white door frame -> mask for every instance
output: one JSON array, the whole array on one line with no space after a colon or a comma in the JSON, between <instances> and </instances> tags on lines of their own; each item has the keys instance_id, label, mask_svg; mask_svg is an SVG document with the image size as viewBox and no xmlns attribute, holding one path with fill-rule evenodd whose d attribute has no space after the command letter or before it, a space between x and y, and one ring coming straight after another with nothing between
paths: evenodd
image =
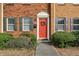
<instances>
[{"instance_id":1,"label":"white door frame","mask_svg":"<svg viewBox=\"0 0 79 59\"><path fill-rule=\"evenodd\" d=\"M39 38L39 18L47 18L47 38L45 38L49 40L49 16L47 12L41 12L37 14L37 40L41 39L43 38Z\"/></svg>"}]
</instances>

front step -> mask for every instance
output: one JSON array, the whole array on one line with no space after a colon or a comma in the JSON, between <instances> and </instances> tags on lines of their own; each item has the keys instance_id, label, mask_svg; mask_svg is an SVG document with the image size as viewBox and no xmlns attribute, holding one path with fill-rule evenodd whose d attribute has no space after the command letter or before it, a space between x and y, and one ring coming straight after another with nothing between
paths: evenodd
<instances>
[{"instance_id":1,"label":"front step","mask_svg":"<svg viewBox=\"0 0 79 59\"><path fill-rule=\"evenodd\" d=\"M41 39L37 40L37 42L49 42L51 41L46 39L44 40L39 40Z\"/></svg>"}]
</instances>

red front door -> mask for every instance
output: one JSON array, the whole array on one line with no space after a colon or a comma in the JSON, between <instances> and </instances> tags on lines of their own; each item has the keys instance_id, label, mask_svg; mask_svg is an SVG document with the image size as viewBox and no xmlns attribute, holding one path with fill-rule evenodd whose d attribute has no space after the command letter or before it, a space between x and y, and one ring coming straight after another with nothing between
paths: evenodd
<instances>
[{"instance_id":1,"label":"red front door","mask_svg":"<svg viewBox=\"0 0 79 59\"><path fill-rule=\"evenodd\" d=\"M47 39L47 18L39 18L39 38L42 39Z\"/></svg>"}]
</instances>

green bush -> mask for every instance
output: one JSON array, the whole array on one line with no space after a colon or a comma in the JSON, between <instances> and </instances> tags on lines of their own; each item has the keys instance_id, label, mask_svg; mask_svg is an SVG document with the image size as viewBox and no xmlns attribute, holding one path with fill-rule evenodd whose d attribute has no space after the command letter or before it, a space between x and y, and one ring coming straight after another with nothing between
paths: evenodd
<instances>
[{"instance_id":1,"label":"green bush","mask_svg":"<svg viewBox=\"0 0 79 59\"><path fill-rule=\"evenodd\" d=\"M6 47L9 48L31 48L32 47L31 44L31 39L27 37L18 37L17 39L11 40L6 43Z\"/></svg>"},{"instance_id":2,"label":"green bush","mask_svg":"<svg viewBox=\"0 0 79 59\"><path fill-rule=\"evenodd\" d=\"M37 44L36 39L36 35L28 31L26 32L24 32L20 34L20 36L25 37L27 37L31 39L32 46L35 47Z\"/></svg>"},{"instance_id":3,"label":"green bush","mask_svg":"<svg viewBox=\"0 0 79 59\"><path fill-rule=\"evenodd\" d=\"M5 48L5 43L6 43L10 40L14 39L12 35L7 33L0 33L0 48Z\"/></svg>"},{"instance_id":4,"label":"green bush","mask_svg":"<svg viewBox=\"0 0 79 59\"><path fill-rule=\"evenodd\" d=\"M36 36L35 34L32 34L31 38L32 46L35 47L36 47L37 43Z\"/></svg>"},{"instance_id":5,"label":"green bush","mask_svg":"<svg viewBox=\"0 0 79 59\"><path fill-rule=\"evenodd\" d=\"M74 31L70 32L76 37L75 43L74 41L75 46L79 46L79 31Z\"/></svg>"},{"instance_id":6,"label":"green bush","mask_svg":"<svg viewBox=\"0 0 79 59\"><path fill-rule=\"evenodd\" d=\"M35 47L37 43L36 42L36 35L33 34L29 32L24 32L26 33L23 32L19 37L15 38L10 34L6 33L0 33L0 48L31 48Z\"/></svg>"},{"instance_id":7,"label":"green bush","mask_svg":"<svg viewBox=\"0 0 79 59\"><path fill-rule=\"evenodd\" d=\"M74 35L68 32L57 32L53 34L51 40L51 41L54 45L59 47L62 48L72 46L75 44L73 43L76 39Z\"/></svg>"},{"instance_id":8,"label":"green bush","mask_svg":"<svg viewBox=\"0 0 79 59\"><path fill-rule=\"evenodd\" d=\"M6 44L6 48L32 48L36 46L36 37L33 33L31 36L32 37L20 36L17 38L13 40L8 41Z\"/></svg>"},{"instance_id":9,"label":"green bush","mask_svg":"<svg viewBox=\"0 0 79 59\"><path fill-rule=\"evenodd\" d=\"M14 39L13 40L9 40L6 44L5 42L5 47L8 48L16 48L16 41L18 40Z\"/></svg>"}]
</instances>

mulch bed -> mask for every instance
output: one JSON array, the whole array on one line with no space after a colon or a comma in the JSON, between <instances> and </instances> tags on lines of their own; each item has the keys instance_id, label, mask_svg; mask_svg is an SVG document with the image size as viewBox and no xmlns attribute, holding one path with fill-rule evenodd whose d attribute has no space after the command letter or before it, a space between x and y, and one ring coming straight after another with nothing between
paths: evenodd
<instances>
[{"instance_id":1,"label":"mulch bed","mask_svg":"<svg viewBox=\"0 0 79 59\"><path fill-rule=\"evenodd\" d=\"M79 47L73 47L69 48L56 48L60 55L61 56L79 56Z\"/></svg>"},{"instance_id":2,"label":"mulch bed","mask_svg":"<svg viewBox=\"0 0 79 59\"><path fill-rule=\"evenodd\" d=\"M19 49L14 49L10 48L12 49L0 49L0 56L33 56L35 53L35 49L34 48L32 49L24 49L26 48Z\"/></svg>"}]
</instances>

